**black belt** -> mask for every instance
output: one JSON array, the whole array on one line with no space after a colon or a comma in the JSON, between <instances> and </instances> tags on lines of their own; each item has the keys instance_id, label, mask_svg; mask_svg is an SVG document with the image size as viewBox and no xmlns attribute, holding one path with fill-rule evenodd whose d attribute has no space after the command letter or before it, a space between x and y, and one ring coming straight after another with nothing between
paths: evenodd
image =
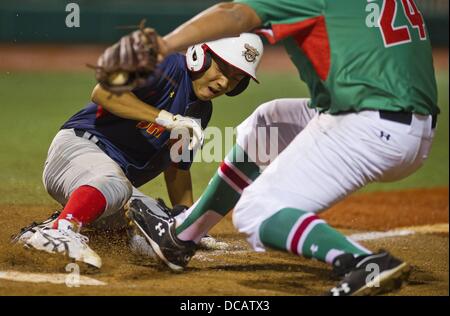
<instances>
[{"instance_id":1,"label":"black belt","mask_svg":"<svg viewBox=\"0 0 450 316\"><path fill-rule=\"evenodd\" d=\"M86 139L92 142L98 146L101 150L105 151L106 148L104 144L94 135L89 132L79 129L74 129L74 132L76 136Z\"/></svg>"},{"instance_id":2,"label":"black belt","mask_svg":"<svg viewBox=\"0 0 450 316\"><path fill-rule=\"evenodd\" d=\"M381 120L382 119L383 119L400 123L404 124L411 125L413 114L414 113L408 112L398 112L379 110ZM432 115L432 128L433 130L436 126L437 122L437 115Z\"/></svg>"}]
</instances>

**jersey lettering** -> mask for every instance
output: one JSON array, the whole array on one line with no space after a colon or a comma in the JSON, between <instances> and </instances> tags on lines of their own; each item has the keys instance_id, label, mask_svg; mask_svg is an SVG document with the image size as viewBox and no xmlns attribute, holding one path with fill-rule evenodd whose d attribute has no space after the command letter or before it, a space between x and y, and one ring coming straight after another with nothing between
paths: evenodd
<instances>
[{"instance_id":1,"label":"jersey lettering","mask_svg":"<svg viewBox=\"0 0 450 316\"><path fill-rule=\"evenodd\" d=\"M156 138L159 138L161 135L165 130L165 128L155 123L148 122L144 121L142 121L138 123L136 127L140 129L145 129L147 134L152 135Z\"/></svg>"},{"instance_id":2,"label":"jersey lettering","mask_svg":"<svg viewBox=\"0 0 450 316\"><path fill-rule=\"evenodd\" d=\"M394 24L398 9L398 2L400 2L404 13L412 27L418 30L420 39L423 40L427 39L423 17L413 0L384 0L382 9L380 15L379 24L385 47L390 47L411 42L411 35L408 26L404 25L395 27Z\"/></svg>"}]
</instances>

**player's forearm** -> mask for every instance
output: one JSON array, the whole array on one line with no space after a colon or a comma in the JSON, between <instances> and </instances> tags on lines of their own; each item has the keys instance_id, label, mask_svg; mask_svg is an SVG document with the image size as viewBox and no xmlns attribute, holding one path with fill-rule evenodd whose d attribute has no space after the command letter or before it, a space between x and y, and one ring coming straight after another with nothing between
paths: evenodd
<instances>
[{"instance_id":1,"label":"player's forearm","mask_svg":"<svg viewBox=\"0 0 450 316\"><path fill-rule=\"evenodd\" d=\"M92 92L92 101L100 105L109 112L122 118L140 121L154 122L159 113L158 109L141 101L131 92L122 93L121 95L112 94L104 89L99 85L97 85Z\"/></svg>"},{"instance_id":2,"label":"player's forearm","mask_svg":"<svg viewBox=\"0 0 450 316\"><path fill-rule=\"evenodd\" d=\"M181 204L190 207L193 203L192 183L190 171L188 170L182 170L178 169L174 166L170 166L164 173L166 184L168 192L172 205Z\"/></svg>"},{"instance_id":3,"label":"player's forearm","mask_svg":"<svg viewBox=\"0 0 450 316\"><path fill-rule=\"evenodd\" d=\"M261 21L255 11L248 6L241 4L240 3L220 3L204 11L185 23L169 34L164 37L165 42L169 53L184 50L188 47L194 44L226 37L237 36L241 33L250 31L261 25Z\"/></svg>"}]
</instances>

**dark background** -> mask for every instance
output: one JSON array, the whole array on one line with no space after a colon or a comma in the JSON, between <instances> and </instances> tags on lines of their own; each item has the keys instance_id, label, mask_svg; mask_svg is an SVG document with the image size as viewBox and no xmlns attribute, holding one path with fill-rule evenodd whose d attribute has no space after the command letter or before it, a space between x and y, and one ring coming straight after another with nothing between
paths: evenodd
<instances>
[{"instance_id":1,"label":"dark background","mask_svg":"<svg viewBox=\"0 0 450 316\"><path fill-rule=\"evenodd\" d=\"M0 42L25 43L36 42L67 43L105 43L114 41L124 33L116 27L123 25L136 25L143 17L147 19L147 24L157 29L159 33L164 35L175 27L206 8L221 1L213 0L80 0L75 1L53 0L19 0L9 1L1 0L0 5ZM433 46L448 47L448 0L415 0L426 20ZM80 28L66 28L65 21L68 12L65 11L66 5L72 2L78 4L80 8Z\"/></svg>"}]
</instances>

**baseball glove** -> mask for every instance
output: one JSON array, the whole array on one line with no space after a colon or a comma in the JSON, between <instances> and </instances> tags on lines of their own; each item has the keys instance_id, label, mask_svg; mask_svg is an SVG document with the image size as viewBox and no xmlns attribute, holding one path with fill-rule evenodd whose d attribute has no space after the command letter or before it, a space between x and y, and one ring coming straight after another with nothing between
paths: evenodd
<instances>
[{"instance_id":1,"label":"baseball glove","mask_svg":"<svg viewBox=\"0 0 450 316\"><path fill-rule=\"evenodd\" d=\"M153 29L144 27L145 21L141 21L139 29L131 33L122 37L118 42L106 49L98 59L97 63L94 67L96 71L95 75L97 80L102 87L110 92L118 94L132 90L145 84L148 76L154 72L157 62L158 50L157 32Z\"/></svg>"}]
</instances>

